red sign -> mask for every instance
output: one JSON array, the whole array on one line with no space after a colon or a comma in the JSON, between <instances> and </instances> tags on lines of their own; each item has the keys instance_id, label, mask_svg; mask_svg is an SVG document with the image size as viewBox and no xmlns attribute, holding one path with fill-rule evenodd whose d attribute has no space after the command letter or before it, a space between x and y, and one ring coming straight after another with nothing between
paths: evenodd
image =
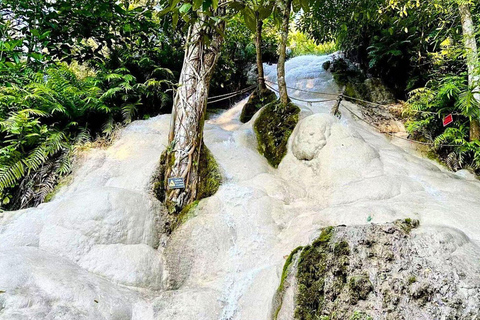
<instances>
[{"instance_id":1,"label":"red sign","mask_svg":"<svg viewBox=\"0 0 480 320\"><path fill-rule=\"evenodd\" d=\"M444 127L448 125L453 122L453 118L452 114L450 114L446 116L443 120L443 125Z\"/></svg>"}]
</instances>

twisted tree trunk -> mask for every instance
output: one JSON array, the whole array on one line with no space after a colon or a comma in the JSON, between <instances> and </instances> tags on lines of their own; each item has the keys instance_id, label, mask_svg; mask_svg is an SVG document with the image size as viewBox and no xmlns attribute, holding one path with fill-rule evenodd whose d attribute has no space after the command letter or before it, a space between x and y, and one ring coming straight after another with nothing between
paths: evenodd
<instances>
[{"instance_id":1,"label":"twisted tree trunk","mask_svg":"<svg viewBox=\"0 0 480 320\"><path fill-rule=\"evenodd\" d=\"M263 62L262 55L262 34L263 22L260 18L259 16L259 12L258 11L255 13L256 17L256 55L257 71L258 87L258 91L261 98L263 92L266 88L264 76Z\"/></svg>"},{"instance_id":2,"label":"twisted tree trunk","mask_svg":"<svg viewBox=\"0 0 480 320\"><path fill-rule=\"evenodd\" d=\"M470 88L477 92L474 96L478 103L480 101L480 94L478 93L480 89L480 80L478 52L475 35L475 28L473 21L469 4L465 2L459 2L459 8L462 25L464 40L464 45L466 52L466 57L468 73L468 83ZM471 119L470 126L470 140L480 140L480 122L479 122L478 114Z\"/></svg>"},{"instance_id":3,"label":"twisted tree trunk","mask_svg":"<svg viewBox=\"0 0 480 320\"><path fill-rule=\"evenodd\" d=\"M286 48L288 39L290 17L292 2L292 0L285 0L280 3L282 11L281 39L279 49L279 58L277 66L277 71L278 85L280 97L280 101L282 105L286 106L290 101L288 95L285 77Z\"/></svg>"},{"instance_id":4,"label":"twisted tree trunk","mask_svg":"<svg viewBox=\"0 0 480 320\"><path fill-rule=\"evenodd\" d=\"M214 30L210 27L206 28L201 19L189 28L184 60L179 82L180 85L175 96L169 138L169 147L167 153L165 176L166 203L170 210L177 212L196 199L199 179L198 172L201 149L203 142L203 129L210 81L218 58L223 40L222 34L225 27L224 22L219 25L220 30ZM185 182L185 189L170 189L167 183L168 178L183 178ZM210 39L206 42L206 37Z\"/></svg>"}]
</instances>

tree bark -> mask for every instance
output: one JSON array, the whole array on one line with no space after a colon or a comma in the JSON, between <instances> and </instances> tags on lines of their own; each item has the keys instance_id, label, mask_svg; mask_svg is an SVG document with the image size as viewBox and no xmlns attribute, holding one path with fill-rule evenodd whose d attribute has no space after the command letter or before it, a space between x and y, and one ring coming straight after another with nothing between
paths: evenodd
<instances>
[{"instance_id":1,"label":"tree bark","mask_svg":"<svg viewBox=\"0 0 480 320\"><path fill-rule=\"evenodd\" d=\"M222 22L219 27L221 32L214 30L206 31L201 20L189 28L184 60L180 77L179 84L174 101L167 154L165 176L166 203L170 211L178 212L190 203L196 200L199 178L198 173L201 148L203 141L203 129L210 81L218 58L223 40L222 34L225 26ZM170 189L168 185L168 178L183 178L185 182L185 189ZM208 36L210 40L207 45L204 36Z\"/></svg>"},{"instance_id":2,"label":"tree bark","mask_svg":"<svg viewBox=\"0 0 480 320\"><path fill-rule=\"evenodd\" d=\"M461 18L464 41L464 45L466 53L466 57L468 74L468 84L471 89L477 92L474 96L478 103L480 101L480 95L478 92L480 89L480 81L478 52L475 35L475 28L472 17L469 3L459 3L459 9ZM479 122L478 114L471 118L470 125L470 139L471 141L480 139L480 122Z\"/></svg>"},{"instance_id":3,"label":"tree bark","mask_svg":"<svg viewBox=\"0 0 480 320\"><path fill-rule=\"evenodd\" d=\"M262 93L266 88L264 76L263 62L262 53L262 34L263 22L259 17L259 13L257 10L256 15L256 52L257 74L258 90L260 98L262 95Z\"/></svg>"},{"instance_id":4,"label":"tree bark","mask_svg":"<svg viewBox=\"0 0 480 320\"><path fill-rule=\"evenodd\" d=\"M277 66L277 71L278 85L280 97L280 101L282 105L286 106L290 101L288 95L285 77L286 48L288 39L290 17L292 2L292 0L285 0L284 2L282 1L281 5L286 5L282 9L282 24L280 32L281 32L281 39L279 49L279 58Z\"/></svg>"}]
</instances>

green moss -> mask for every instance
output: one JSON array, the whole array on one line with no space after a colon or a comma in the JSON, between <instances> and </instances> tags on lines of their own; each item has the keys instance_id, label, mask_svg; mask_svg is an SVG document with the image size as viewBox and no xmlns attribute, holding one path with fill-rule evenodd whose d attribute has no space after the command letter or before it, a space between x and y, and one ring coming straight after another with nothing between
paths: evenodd
<instances>
[{"instance_id":1,"label":"green moss","mask_svg":"<svg viewBox=\"0 0 480 320\"><path fill-rule=\"evenodd\" d=\"M417 228L419 225L419 220L407 218L403 220L398 220L394 221L394 224L407 234L410 234L411 230Z\"/></svg>"},{"instance_id":2,"label":"green moss","mask_svg":"<svg viewBox=\"0 0 480 320\"><path fill-rule=\"evenodd\" d=\"M282 273L280 285L278 289L281 291L284 287L284 283L288 275L288 269L290 265L292 262L293 258L297 252L303 249L303 248L304 247L300 246L296 248L295 248L288 257L284 265Z\"/></svg>"},{"instance_id":3,"label":"green moss","mask_svg":"<svg viewBox=\"0 0 480 320\"><path fill-rule=\"evenodd\" d=\"M200 200L211 196L215 194L218 190L220 186L222 181L222 176L218 164L209 149L204 145L203 145L201 149L200 159L199 166L199 177L198 190L196 200Z\"/></svg>"},{"instance_id":4,"label":"green moss","mask_svg":"<svg viewBox=\"0 0 480 320\"><path fill-rule=\"evenodd\" d=\"M180 212L178 216L177 221L176 227L186 222L191 218L195 216L195 210L198 206L199 202L200 201L196 200L183 208L181 212Z\"/></svg>"},{"instance_id":5,"label":"green moss","mask_svg":"<svg viewBox=\"0 0 480 320\"><path fill-rule=\"evenodd\" d=\"M276 169L287 152L287 146L288 140L295 127L298 122L300 110L296 105L290 103L286 106L281 105L280 101L275 101L264 108L254 124L254 128L258 142L258 150L268 161Z\"/></svg>"},{"instance_id":6,"label":"green moss","mask_svg":"<svg viewBox=\"0 0 480 320\"><path fill-rule=\"evenodd\" d=\"M248 122L254 116L256 112L269 103L273 102L277 99L275 94L272 90L266 89L262 90L262 95L260 96L258 92L258 88L250 95L249 99L243 108L240 117L240 121L244 123Z\"/></svg>"},{"instance_id":7,"label":"green moss","mask_svg":"<svg viewBox=\"0 0 480 320\"><path fill-rule=\"evenodd\" d=\"M299 251L303 249L303 247L299 246L292 251L288 257L284 265L282 272L280 284L278 288L277 287L276 296L278 301L278 305L276 308L273 319L277 319L279 313L281 309L283 298L285 281L288 275L288 270L292 262L294 257L298 252Z\"/></svg>"},{"instance_id":8,"label":"green moss","mask_svg":"<svg viewBox=\"0 0 480 320\"><path fill-rule=\"evenodd\" d=\"M295 313L295 319L317 319L324 314L323 310L325 297L328 293L329 299L336 299L344 289L347 282L347 269L349 262L350 249L347 241L333 242L334 228L330 227L323 229L319 237L309 246L305 247L300 256L297 275L298 286L298 290ZM331 280L333 286L325 286L327 278Z\"/></svg>"},{"instance_id":9,"label":"green moss","mask_svg":"<svg viewBox=\"0 0 480 320\"><path fill-rule=\"evenodd\" d=\"M329 60L325 62L322 64L323 69L325 70L329 70L332 64L332 61Z\"/></svg>"},{"instance_id":10,"label":"green moss","mask_svg":"<svg viewBox=\"0 0 480 320\"><path fill-rule=\"evenodd\" d=\"M198 171L199 180L198 181L196 198L194 202L185 206L179 213L174 206L167 203L165 203L166 183L165 171L168 163L173 164L175 160L174 153L169 153L170 148L161 154L159 167L155 175L155 179L152 183L152 190L157 199L166 204L167 210L170 214L166 218L169 222L170 226L168 232L172 232L176 227L187 220L192 217L191 213L200 200L211 196L216 193L219 188L222 181L222 176L218 165L210 150L203 144L201 148Z\"/></svg>"},{"instance_id":11,"label":"green moss","mask_svg":"<svg viewBox=\"0 0 480 320\"><path fill-rule=\"evenodd\" d=\"M367 275L360 275L358 276L352 276L349 280L348 285L349 289L350 303L355 304L360 300L366 300L368 294L374 289Z\"/></svg>"},{"instance_id":12,"label":"green moss","mask_svg":"<svg viewBox=\"0 0 480 320\"><path fill-rule=\"evenodd\" d=\"M165 150L161 155L160 157L159 166L155 175L155 178L152 185L152 190L154 194L159 201L164 202L165 200L165 174L167 158L167 150Z\"/></svg>"},{"instance_id":13,"label":"green moss","mask_svg":"<svg viewBox=\"0 0 480 320\"><path fill-rule=\"evenodd\" d=\"M370 94L368 88L365 84L366 76L358 69L349 64L346 60L342 59L335 59L332 64L331 68L333 77L337 84L342 87L345 87L345 95L348 96L359 99L371 101Z\"/></svg>"},{"instance_id":14,"label":"green moss","mask_svg":"<svg viewBox=\"0 0 480 320\"><path fill-rule=\"evenodd\" d=\"M415 276L412 276L408 278L408 285L410 285L416 282L417 281Z\"/></svg>"}]
</instances>

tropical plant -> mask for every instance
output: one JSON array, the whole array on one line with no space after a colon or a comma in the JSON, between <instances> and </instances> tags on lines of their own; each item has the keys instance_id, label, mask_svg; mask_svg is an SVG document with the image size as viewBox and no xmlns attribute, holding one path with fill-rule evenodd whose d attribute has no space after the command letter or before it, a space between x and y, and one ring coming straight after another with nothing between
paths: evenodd
<instances>
[{"instance_id":1,"label":"tropical plant","mask_svg":"<svg viewBox=\"0 0 480 320\"><path fill-rule=\"evenodd\" d=\"M85 142L96 135L110 134L116 122L130 122L138 112L140 97L144 95L163 94L158 92L165 85L171 85L167 79L157 80L151 78L144 83L140 83L125 69L119 69L114 73L102 73L82 78L77 75L74 69L64 64L52 65L43 72L33 72L24 74L26 78L21 81L24 85L11 84L0 88L0 199L4 206L16 208L37 204L43 200L47 193L45 187L41 193L37 189L48 181L49 187L53 187L57 178L68 173L71 165L71 159L77 145ZM171 73L167 70L160 68L155 72L161 75Z\"/></svg>"},{"instance_id":2,"label":"tropical plant","mask_svg":"<svg viewBox=\"0 0 480 320\"><path fill-rule=\"evenodd\" d=\"M80 80L67 66L59 66L54 68L50 68L44 73L32 73L29 79L29 83L22 87L15 85L8 87L0 87L0 134L1 138L0 147L0 197L3 205L7 205L13 200L12 207L23 207L29 204L29 199L20 200L14 197L16 187L26 179L34 177L36 172L46 166L51 167L53 175L62 175L68 173L70 169L70 160L74 144L87 140L89 120L112 112L101 100L101 89L96 86L94 79L89 79ZM48 162L52 160L56 163L53 166Z\"/></svg>"},{"instance_id":3,"label":"tropical plant","mask_svg":"<svg viewBox=\"0 0 480 320\"><path fill-rule=\"evenodd\" d=\"M407 129L411 135L418 139L431 142L439 155L452 169L456 170L467 167L477 170L480 168L480 144L476 141L469 141L469 130L470 118L478 116L478 103L473 97L473 93L469 88L466 78L461 76L450 76L437 81L428 82L427 87L413 90L407 103L406 114L411 117L407 124ZM444 129L442 120L449 114L453 114L454 122Z\"/></svg>"},{"instance_id":4,"label":"tropical plant","mask_svg":"<svg viewBox=\"0 0 480 320\"><path fill-rule=\"evenodd\" d=\"M290 32L288 42L288 46L291 51L290 56L311 55L309 54L317 55L321 55L335 53L338 49L337 44L333 41L329 41L318 44L301 31L295 30L294 32Z\"/></svg>"}]
</instances>

